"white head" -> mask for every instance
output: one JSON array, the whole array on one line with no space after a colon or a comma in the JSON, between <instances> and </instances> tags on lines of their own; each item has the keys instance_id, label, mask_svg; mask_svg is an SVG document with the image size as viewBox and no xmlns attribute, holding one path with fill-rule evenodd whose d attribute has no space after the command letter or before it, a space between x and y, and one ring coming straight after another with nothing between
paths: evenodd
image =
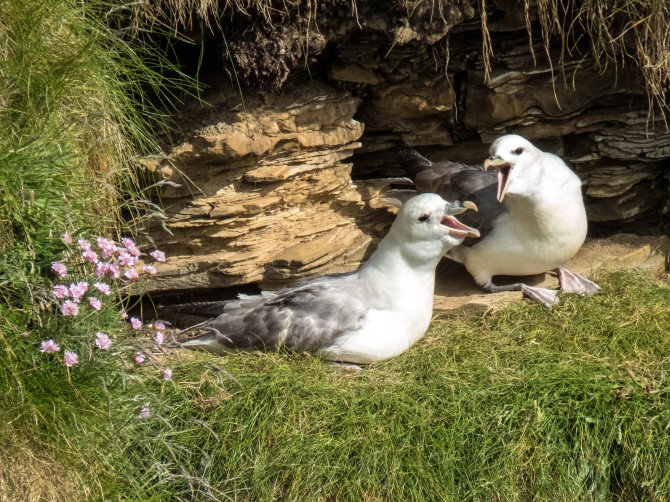
<instances>
[{"instance_id":1,"label":"white head","mask_svg":"<svg viewBox=\"0 0 670 502\"><path fill-rule=\"evenodd\" d=\"M539 181L543 174L543 159L544 153L523 137L516 135L505 135L495 140L491 146L489 152L491 156L484 163L484 169L495 168L498 172L498 188L497 197L499 202L503 202L505 195L526 195L538 186Z\"/></svg>"},{"instance_id":2,"label":"white head","mask_svg":"<svg viewBox=\"0 0 670 502\"><path fill-rule=\"evenodd\" d=\"M476 209L473 203L449 203L436 194L424 193L411 198L403 204L387 236L384 241L392 242L402 248L402 252L409 261L422 261L436 264L443 255L450 249L458 245L467 237L479 237L479 231L463 224L453 216L463 212L468 208Z\"/></svg>"}]
</instances>

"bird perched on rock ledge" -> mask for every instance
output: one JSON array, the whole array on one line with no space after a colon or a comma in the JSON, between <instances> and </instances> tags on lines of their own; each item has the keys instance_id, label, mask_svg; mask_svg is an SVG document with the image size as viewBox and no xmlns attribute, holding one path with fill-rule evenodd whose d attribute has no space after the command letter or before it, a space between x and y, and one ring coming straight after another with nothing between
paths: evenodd
<instances>
[{"instance_id":1,"label":"bird perched on rock ledge","mask_svg":"<svg viewBox=\"0 0 670 502\"><path fill-rule=\"evenodd\" d=\"M388 359L406 351L425 334L432 316L435 272L437 264L447 251L458 245L467 237L478 237L478 231L461 223L453 216L475 206L470 203L449 203L436 194L421 194L407 201L400 210L391 228L369 260L357 272L322 277L274 292L265 292L256 296L244 296L235 301L186 304L176 311L216 311L217 317L183 331L182 336L194 329L206 330L206 334L181 342L182 347L222 354L236 350L275 349L284 347L298 351L317 352L327 359L352 363L368 363Z\"/></svg>"},{"instance_id":2,"label":"bird perched on rock ledge","mask_svg":"<svg viewBox=\"0 0 670 502\"><path fill-rule=\"evenodd\" d=\"M581 181L558 156L543 152L521 136L507 135L499 138L490 146L490 158L484 162L483 168L450 162L433 163L409 147L403 147L399 153L401 163L413 179L418 192L434 192L452 200L471 200L480 208L479 213L464 215L463 222L480 230L481 238L451 251L448 256L463 264L479 285L490 292L520 291L549 308L560 301L555 290L529 286L521 282L502 286L494 284L493 277L498 275L517 276L533 275L555 270L558 275L561 290L591 296L600 288L588 279L561 266L576 254L584 242L587 231L587 221L581 190Z\"/></svg>"}]
</instances>

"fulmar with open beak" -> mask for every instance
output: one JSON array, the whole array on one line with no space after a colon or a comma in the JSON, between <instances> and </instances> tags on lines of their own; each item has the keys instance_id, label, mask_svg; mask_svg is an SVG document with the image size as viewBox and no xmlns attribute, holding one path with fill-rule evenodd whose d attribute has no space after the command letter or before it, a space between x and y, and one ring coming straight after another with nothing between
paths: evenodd
<instances>
[{"instance_id":1,"label":"fulmar with open beak","mask_svg":"<svg viewBox=\"0 0 670 502\"><path fill-rule=\"evenodd\" d=\"M455 216L475 206L470 203L449 203L436 194L421 194L407 201L400 210L388 233L366 263L356 272L321 277L274 292L264 292L260 295L242 296L237 300L226 302L190 303L176 308L176 312L215 314L212 319L181 332L181 347L223 354L237 350L275 350L283 347L297 351L315 352L330 360L352 363L368 363L388 359L406 351L424 336L432 317L435 269L443 255L469 237L479 237L477 230L461 223ZM204 334L189 340L183 339L193 329L205 330Z\"/></svg>"},{"instance_id":2,"label":"fulmar with open beak","mask_svg":"<svg viewBox=\"0 0 670 502\"><path fill-rule=\"evenodd\" d=\"M585 240L587 229L587 220L582 195L580 178L557 156L540 150L522 136L506 135L497 139L490 147L490 157L484 163L484 168L449 162L433 163L410 148L403 148L400 154L401 162L414 181L418 192L433 192L454 200L471 199L479 208L479 212L465 215L463 222L480 230L481 238L452 250L447 256L463 264L479 285L490 292L520 291L549 308L559 301L556 291L519 283L500 286L493 283L493 276L528 276L555 270L558 275L561 290L591 296L600 288L588 279L561 266L577 253Z\"/></svg>"}]
</instances>

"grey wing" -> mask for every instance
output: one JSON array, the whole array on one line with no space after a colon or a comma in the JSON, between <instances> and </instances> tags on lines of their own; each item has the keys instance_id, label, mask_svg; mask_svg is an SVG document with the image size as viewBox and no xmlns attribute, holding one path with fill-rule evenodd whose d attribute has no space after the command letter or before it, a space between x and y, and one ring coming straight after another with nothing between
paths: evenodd
<instances>
[{"instance_id":1,"label":"grey wing","mask_svg":"<svg viewBox=\"0 0 670 502\"><path fill-rule=\"evenodd\" d=\"M497 178L495 173L484 171L483 167L448 161L432 162L410 148L403 148L402 153L399 157L401 164L413 178L418 193L436 193L449 201L473 201L478 207L478 211L467 211L458 215L459 220L468 225L477 228L480 232L480 239L466 239L464 245L472 245L478 242L488 234L493 227L493 222L505 211L505 207L497 201Z\"/></svg>"},{"instance_id":2,"label":"grey wing","mask_svg":"<svg viewBox=\"0 0 670 502\"><path fill-rule=\"evenodd\" d=\"M217 337L221 343L236 349L274 349L280 347L285 347L300 351L315 351L328 345L336 338L344 333L360 329L367 311L362 300L353 289L348 287L353 281L349 279L340 280L333 278L306 284L297 288L288 288L279 291L271 296L257 296L245 298L227 305L223 314L213 320L211 326L217 333Z\"/></svg>"}]
</instances>

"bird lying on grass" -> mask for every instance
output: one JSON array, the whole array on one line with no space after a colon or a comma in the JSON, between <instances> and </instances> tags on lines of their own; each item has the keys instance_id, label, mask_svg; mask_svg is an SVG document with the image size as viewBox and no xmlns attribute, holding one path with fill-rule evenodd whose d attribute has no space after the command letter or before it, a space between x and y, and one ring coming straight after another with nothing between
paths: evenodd
<instances>
[{"instance_id":1,"label":"bird lying on grass","mask_svg":"<svg viewBox=\"0 0 670 502\"><path fill-rule=\"evenodd\" d=\"M421 194L407 201L400 210L391 228L367 262L356 272L321 277L274 292L267 292L254 296L243 296L230 302L210 302L182 305L177 312L218 309L219 316L182 331L181 336L195 329L206 330L206 334L181 342L182 347L222 354L237 350L275 350L282 347L298 351L316 352L329 360L353 363L368 363L385 360L403 353L424 336L432 317L435 270L438 263L447 251L458 245L467 237L478 237L479 231L461 223L454 215L476 207L471 203L449 203L436 194Z\"/></svg>"},{"instance_id":2,"label":"bird lying on grass","mask_svg":"<svg viewBox=\"0 0 670 502\"><path fill-rule=\"evenodd\" d=\"M414 180L417 191L437 193L451 200L471 200L480 208L479 212L464 215L463 222L480 230L481 238L451 251L448 256L463 264L479 285L490 292L519 291L549 308L559 302L557 292L549 289L529 286L521 282L509 285L497 286L492 279L496 275L527 276L556 270L562 291L591 296L600 288L588 279L561 266L578 252L586 237L587 221L581 190L581 181L559 157L541 151L527 140L517 135L506 135L497 139L490 147L490 158L484 162L484 168L446 161L433 163L408 146L400 150L400 162ZM488 169L497 171L497 189L495 174Z\"/></svg>"}]
</instances>

